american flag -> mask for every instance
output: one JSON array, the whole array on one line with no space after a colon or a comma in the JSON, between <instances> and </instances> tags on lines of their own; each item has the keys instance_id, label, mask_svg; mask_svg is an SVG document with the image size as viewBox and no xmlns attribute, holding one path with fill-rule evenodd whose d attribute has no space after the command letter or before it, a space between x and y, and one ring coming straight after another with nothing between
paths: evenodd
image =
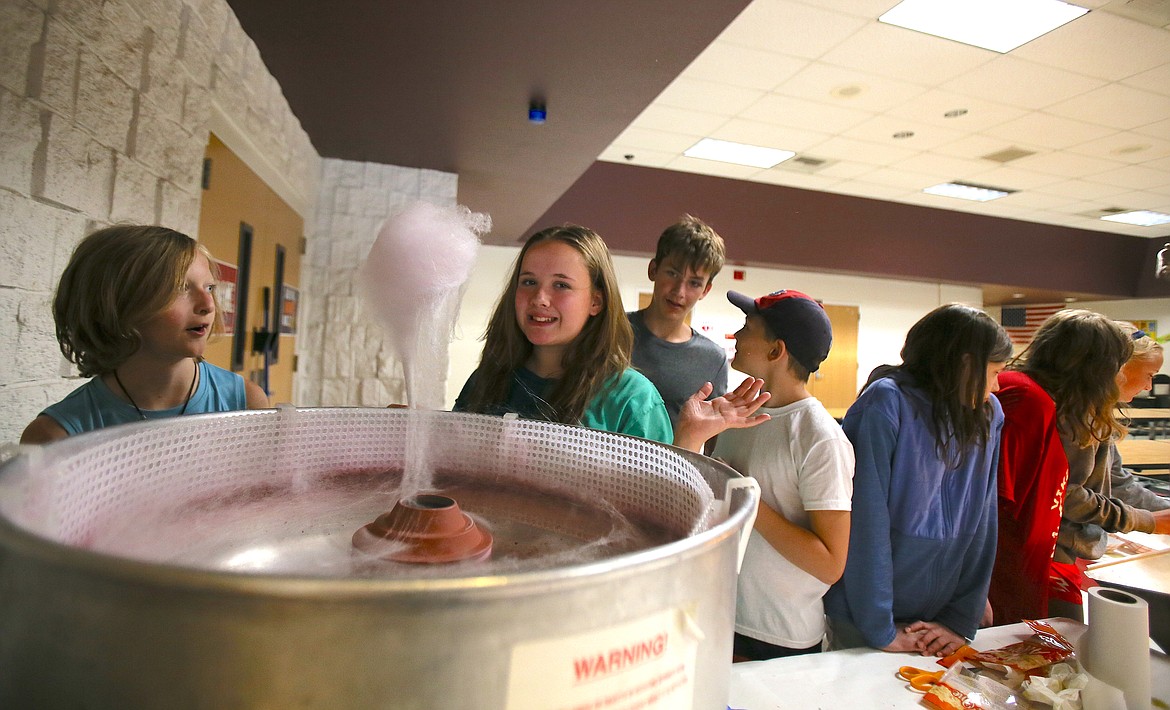
<instances>
[{"instance_id":1,"label":"american flag","mask_svg":"<svg viewBox=\"0 0 1170 710\"><path fill-rule=\"evenodd\" d=\"M1066 306L1062 303L1054 304L1038 304L1014 307L1005 306L1001 308L1001 323L1011 338L1012 342L1019 345L1027 345L1031 340L1035 332L1046 319Z\"/></svg>"}]
</instances>

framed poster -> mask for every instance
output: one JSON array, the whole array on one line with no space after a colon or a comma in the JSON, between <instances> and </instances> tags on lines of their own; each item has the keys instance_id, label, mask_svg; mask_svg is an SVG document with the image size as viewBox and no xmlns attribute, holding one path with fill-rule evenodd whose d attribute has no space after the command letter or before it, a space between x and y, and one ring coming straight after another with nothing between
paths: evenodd
<instances>
[{"instance_id":1,"label":"framed poster","mask_svg":"<svg viewBox=\"0 0 1170 710\"><path fill-rule=\"evenodd\" d=\"M284 335L295 335L297 331L297 319L299 300L299 289L287 284L283 284L282 291L281 308L279 314L279 334Z\"/></svg>"},{"instance_id":2,"label":"framed poster","mask_svg":"<svg viewBox=\"0 0 1170 710\"><path fill-rule=\"evenodd\" d=\"M235 331L236 315L239 309L238 269L235 265L215 259L216 265L219 272L219 280L216 288L219 305L222 311L221 315L226 335L233 335Z\"/></svg>"}]
</instances>

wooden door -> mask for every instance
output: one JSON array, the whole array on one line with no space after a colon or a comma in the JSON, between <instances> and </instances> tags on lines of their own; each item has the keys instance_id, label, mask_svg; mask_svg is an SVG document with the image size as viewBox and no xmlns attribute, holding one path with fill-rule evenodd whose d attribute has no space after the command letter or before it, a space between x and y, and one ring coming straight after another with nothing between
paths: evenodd
<instances>
[{"instance_id":1,"label":"wooden door","mask_svg":"<svg viewBox=\"0 0 1170 710\"><path fill-rule=\"evenodd\" d=\"M808 389L836 417L840 418L856 398L858 365L857 352L859 321L859 308L855 306L823 305L830 319L833 331L833 341L829 356L810 380Z\"/></svg>"},{"instance_id":2,"label":"wooden door","mask_svg":"<svg viewBox=\"0 0 1170 710\"><path fill-rule=\"evenodd\" d=\"M233 323L225 323L233 333L214 340L207 347L207 359L215 365L235 371L266 388L273 404L292 401L292 383L296 366L295 343L303 235L303 219L213 134L205 154L205 179L200 215L200 240L220 263L226 279L220 296L230 296L226 291L236 290L236 304L222 303L225 313ZM273 333L268 354L254 346L263 345L264 335L256 336L257 331Z\"/></svg>"}]
</instances>

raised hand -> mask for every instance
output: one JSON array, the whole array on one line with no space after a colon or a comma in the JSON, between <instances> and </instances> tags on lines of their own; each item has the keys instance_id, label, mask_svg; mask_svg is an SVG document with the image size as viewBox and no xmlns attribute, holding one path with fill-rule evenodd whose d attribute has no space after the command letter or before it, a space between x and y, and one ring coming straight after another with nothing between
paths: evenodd
<instances>
[{"instance_id":1,"label":"raised hand","mask_svg":"<svg viewBox=\"0 0 1170 710\"><path fill-rule=\"evenodd\" d=\"M713 388L710 382L706 383L681 407L675 431L674 445L701 453L704 442L727 429L757 426L771 418L766 414L756 414L757 410L770 399L770 393L763 391L764 381L758 378L748 377L732 391L718 398L707 400Z\"/></svg>"}]
</instances>

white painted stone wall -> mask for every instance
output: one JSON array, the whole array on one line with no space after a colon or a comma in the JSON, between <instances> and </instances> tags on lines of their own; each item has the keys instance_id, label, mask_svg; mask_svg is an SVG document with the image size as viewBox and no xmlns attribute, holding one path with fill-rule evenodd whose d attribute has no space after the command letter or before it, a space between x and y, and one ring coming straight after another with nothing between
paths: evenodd
<instances>
[{"instance_id":1,"label":"white painted stone wall","mask_svg":"<svg viewBox=\"0 0 1170 710\"><path fill-rule=\"evenodd\" d=\"M298 338L302 367L298 375L298 406L380 406L406 402L405 385L401 366L385 343L384 329L367 313L356 285L357 273L385 219L411 202L421 200L445 207L456 204L457 178L456 174L360 162L325 159L323 164L311 241L302 265L302 278L308 291L318 295L307 304L305 322L309 323ZM435 364L438 372L446 372L446 353L440 353Z\"/></svg>"},{"instance_id":2,"label":"white painted stone wall","mask_svg":"<svg viewBox=\"0 0 1170 710\"><path fill-rule=\"evenodd\" d=\"M17 439L22 428L45 406L58 400L82 382L59 354L49 305L57 280L77 240L94 229L121 221L163 224L197 237L202 159L211 129L237 151L260 157L250 162L262 177L279 176L277 191L310 221L321 161L263 61L224 0L0 0L0 443Z\"/></svg>"}]
</instances>

